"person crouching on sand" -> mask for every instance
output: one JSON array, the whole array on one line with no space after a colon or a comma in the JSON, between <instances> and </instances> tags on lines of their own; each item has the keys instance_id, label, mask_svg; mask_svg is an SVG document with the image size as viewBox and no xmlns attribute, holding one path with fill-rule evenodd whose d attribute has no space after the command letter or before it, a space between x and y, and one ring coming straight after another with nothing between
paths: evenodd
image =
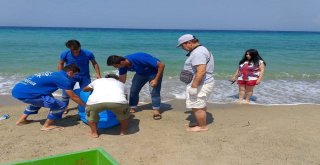
<instances>
[{"instance_id":1,"label":"person crouching on sand","mask_svg":"<svg viewBox=\"0 0 320 165\"><path fill-rule=\"evenodd\" d=\"M72 78L81 70L74 64L70 65L66 66L60 71L54 72L43 72L35 74L23 80L16 84L12 90L12 96L17 99L25 103L30 104L24 111L24 113L19 119L16 123L18 125L27 124L33 121L27 119L29 115L33 114L37 114L41 107L49 108L50 110L46 121L40 130L45 131L57 128L63 129L59 126L54 125L54 121L62 118L62 115L67 106L64 102L53 97L52 93L59 89L65 90L68 95L72 100L80 105L85 106L87 105L73 92L73 85Z\"/></svg>"},{"instance_id":2,"label":"person crouching on sand","mask_svg":"<svg viewBox=\"0 0 320 165\"><path fill-rule=\"evenodd\" d=\"M89 97L87 103L86 111L88 124L91 130L90 136L94 138L98 138L99 136L97 129L97 123L99 120L99 112L106 110L111 110L117 117L120 122L120 135L125 135L126 133L130 115L129 111L129 107L127 99L126 90L125 84L119 81L119 77L114 74L109 74L104 77L106 78L96 79L86 87L82 90L86 92L93 91Z\"/></svg>"}]
</instances>

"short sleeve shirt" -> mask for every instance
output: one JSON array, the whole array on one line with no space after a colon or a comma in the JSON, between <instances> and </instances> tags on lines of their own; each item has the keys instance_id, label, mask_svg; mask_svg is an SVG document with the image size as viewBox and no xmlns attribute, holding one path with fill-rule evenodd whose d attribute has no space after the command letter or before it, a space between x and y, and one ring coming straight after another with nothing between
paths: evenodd
<instances>
[{"instance_id":1,"label":"short sleeve shirt","mask_svg":"<svg viewBox=\"0 0 320 165\"><path fill-rule=\"evenodd\" d=\"M131 63L131 68L123 67L125 68L119 68L119 75L122 75L127 73L127 71L131 71L135 72L140 75L146 76L155 75L157 72L157 62L161 61L154 57L149 54L145 53L134 53L136 54L131 54L124 57Z\"/></svg>"},{"instance_id":2,"label":"short sleeve shirt","mask_svg":"<svg viewBox=\"0 0 320 165\"><path fill-rule=\"evenodd\" d=\"M199 46L192 51L186 60L184 66L184 70L187 70L195 74L197 65L206 64L206 73L203 79L202 83L209 83L213 81L214 79L213 75L214 67L214 58L211 52L209 52L209 50L203 46Z\"/></svg>"},{"instance_id":3,"label":"short sleeve shirt","mask_svg":"<svg viewBox=\"0 0 320 165\"><path fill-rule=\"evenodd\" d=\"M91 105L100 103L109 102L114 103L127 104L128 103L126 97L126 89L125 84L113 78L101 78L95 80L88 85L89 87L93 89L92 93L89 97L87 103L87 105Z\"/></svg>"},{"instance_id":4,"label":"short sleeve shirt","mask_svg":"<svg viewBox=\"0 0 320 165\"><path fill-rule=\"evenodd\" d=\"M48 71L47 72L43 72L35 74L23 80L16 84L12 90L12 95L16 98L30 99L37 98L41 96L51 95L54 92L58 89L71 90L73 89L72 81L71 80L68 76L65 71L52 72Z\"/></svg>"},{"instance_id":5,"label":"short sleeve shirt","mask_svg":"<svg viewBox=\"0 0 320 165\"><path fill-rule=\"evenodd\" d=\"M60 58L60 60L65 62L67 64L65 65L76 64L80 69L80 73L79 71L78 76L83 77L81 76L85 77L90 76L89 63L90 61L95 60L95 58L92 52L89 51L84 49L80 49L80 53L78 56L74 56L70 50L65 51L61 53Z\"/></svg>"},{"instance_id":6,"label":"short sleeve shirt","mask_svg":"<svg viewBox=\"0 0 320 165\"><path fill-rule=\"evenodd\" d=\"M259 66L265 62L263 60L259 60L259 64L258 66L253 64L254 63L248 63L247 61L239 65L239 69L240 73L238 76L238 80L244 80L243 77L243 73L242 75L241 70L243 70L245 65L247 64L248 66L247 70L248 74L248 78L249 82L251 80L257 80L259 78L260 74L260 70Z\"/></svg>"}]
</instances>

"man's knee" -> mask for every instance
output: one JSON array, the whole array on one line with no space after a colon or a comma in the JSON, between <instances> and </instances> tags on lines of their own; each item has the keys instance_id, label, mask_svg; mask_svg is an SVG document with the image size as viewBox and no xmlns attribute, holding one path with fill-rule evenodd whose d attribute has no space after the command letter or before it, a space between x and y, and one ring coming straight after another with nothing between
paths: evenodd
<instances>
[{"instance_id":1,"label":"man's knee","mask_svg":"<svg viewBox=\"0 0 320 165\"><path fill-rule=\"evenodd\" d=\"M99 113L98 115L99 112L94 111L90 111L86 110L86 117L87 121L89 121L97 123L99 120Z\"/></svg>"}]
</instances>

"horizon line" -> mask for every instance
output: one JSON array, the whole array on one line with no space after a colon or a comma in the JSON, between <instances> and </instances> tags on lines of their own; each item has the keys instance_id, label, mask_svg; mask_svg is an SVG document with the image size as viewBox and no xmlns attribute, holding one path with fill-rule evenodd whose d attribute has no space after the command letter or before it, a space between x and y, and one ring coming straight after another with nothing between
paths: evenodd
<instances>
[{"instance_id":1,"label":"horizon line","mask_svg":"<svg viewBox=\"0 0 320 165\"><path fill-rule=\"evenodd\" d=\"M167 31L234 31L253 32L300 32L315 33L319 33L320 31L315 31L297 30L266 30L248 29L224 29L226 30L218 29L189 29L171 28L166 29L150 28L136 28L118 27L77 27L59 26L1 26L0 24L0 28L52 28L71 29L101 29L120 30L157 30L162 31L160 30Z\"/></svg>"}]
</instances>

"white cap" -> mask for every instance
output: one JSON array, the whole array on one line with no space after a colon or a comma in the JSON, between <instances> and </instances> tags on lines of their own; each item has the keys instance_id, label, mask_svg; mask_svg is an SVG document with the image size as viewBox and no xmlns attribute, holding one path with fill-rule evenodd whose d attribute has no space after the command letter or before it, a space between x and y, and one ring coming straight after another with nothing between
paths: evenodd
<instances>
[{"instance_id":1,"label":"white cap","mask_svg":"<svg viewBox=\"0 0 320 165\"><path fill-rule=\"evenodd\" d=\"M178 47L182 46L180 45L188 41L195 39L195 37L191 34L186 34L182 35L178 40L178 44L177 47Z\"/></svg>"}]
</instances>

